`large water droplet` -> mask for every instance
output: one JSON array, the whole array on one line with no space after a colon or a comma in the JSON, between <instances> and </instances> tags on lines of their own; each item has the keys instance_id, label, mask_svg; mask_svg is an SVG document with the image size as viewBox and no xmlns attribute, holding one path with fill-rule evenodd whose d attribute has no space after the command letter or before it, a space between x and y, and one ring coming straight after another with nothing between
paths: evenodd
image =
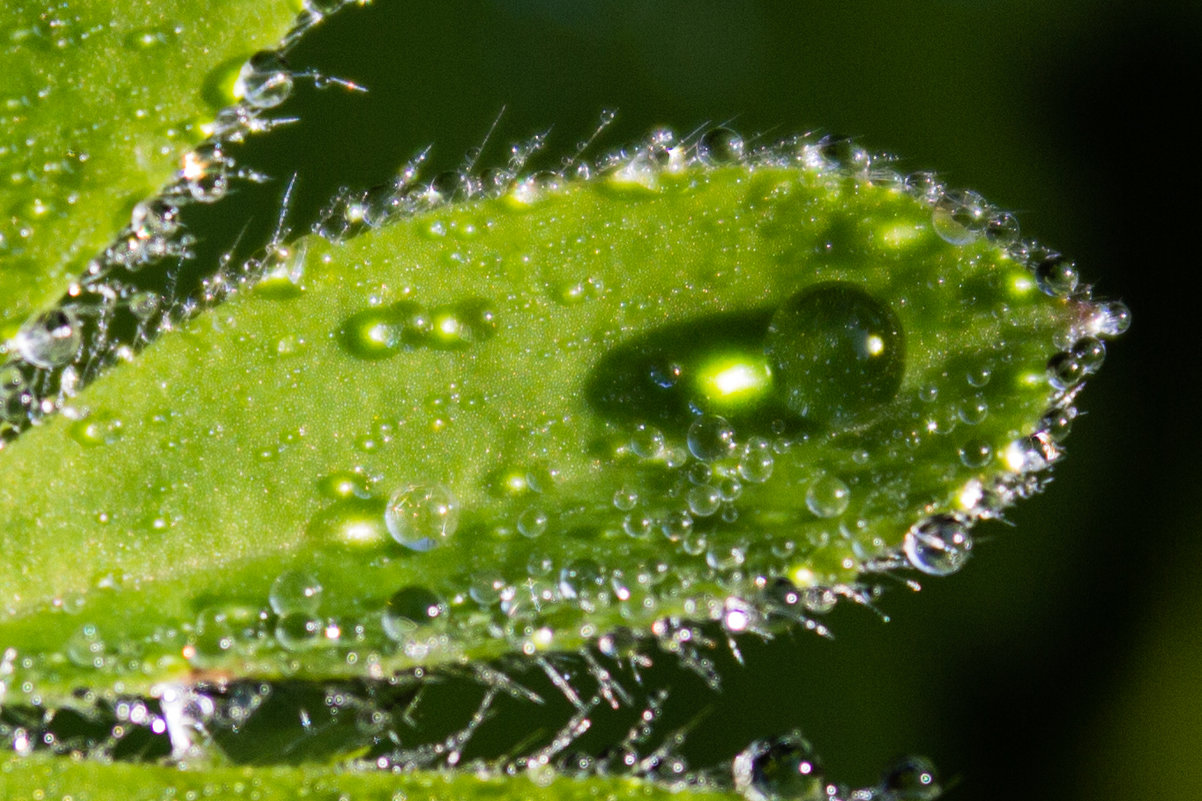
<instances>
[{"instance_id":1,"label":"large water droplet","mask_svg":"<svg viewBox=\"0 0 1202 801\"><path fill-rule=\"evenodd\" d=\"M408 586L394 593L389 599L381 616L381 621L385 632L393 641L402 642L412 637L421 629L429 626L439 620L445 618L448 608L444 600L430 590L420 586Z\"/></svg>"},{"instance_id":2,"label":"large water droplet","mask_svg":"<svg viewBox=\"0 0 1202 801\"><path fill-rule=\"evenodd\" d=\"M402 545L416 551L427 551L442 543L456 531L459 520L459 502L449 488L439 484L411 484L400 489L391 496L385 511L385 523L392 537Z\"/></svg>"},{"instance_id":3,"label":"large water droplet","mask_svg":"<svg viewBox=\"0 0 1202 801\"><path fill-rule=\"evenodd\" d=\"M826 784L822 766L806 740L796 732L782 737L754 742L736 757L733 764L734 787L749 801L819 801L826 798Z\"/></svg>"},{"instance_id":4,"label":"large water droplet","mask_svg":"<svg viewBox=\"0 0 1202 801\"><path fill-rule=\"evenodd\" d=\"M903 550L907 559L914 568L929 575L942 576L953 574L961 569L970 555L973 542L970 534L965 526L952 516L937 516L918 524L910 529L905 536Z\"/></svg>"},{"instance_id":5,"label":"large water droplet","mask_svg":"<svg viewBox=\"0 0 1202 801\"><path fill-rule=\"evenodd\" d=\"M904 369L904 337L900 323L891 309L853 284L827 282L804 290L787 299L773 315L765 342L765 351L772 361L787 407L802 417L835 425L851 423L862 419L897 395Z\"/></svg>"}]
</instances>

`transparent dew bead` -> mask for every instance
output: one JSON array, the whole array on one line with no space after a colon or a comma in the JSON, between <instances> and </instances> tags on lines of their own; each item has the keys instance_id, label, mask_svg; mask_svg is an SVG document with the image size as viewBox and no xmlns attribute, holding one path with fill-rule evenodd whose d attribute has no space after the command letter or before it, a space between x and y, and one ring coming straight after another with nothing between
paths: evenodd
<instances>
[{"instance_id":1,"label":"transparent dew bead","mask_svg":"<svg viewBox=\"0 0 1202 801\"><path fill-rule=\"evenodd\" d=\"M929 760L920 756L906 756L883 774L879 788L882 794L883 801L933 801L941 795L942 791L934 764Z\"/></svg>"},{"instance_id":2,"label":"transparent dew bead","mask_svg":"<svg viewBox=\"0 0 1202 801\"><path fill-rule=\"evenodd\" d=\"M725 127L716 127L705 132L701 137L696 146L696 156L704 164L709 166L737 163L743 159L746 144L740 134L733 130Z\"/></svg>"},{"instance_id":3,"label":"transparent dew bead","mask_svg":"<svg viewBox=\"0 0 1202 801\"><path fill-rule=\"evenodd\" d=\"M399 352L404 344L405 324L407 319L394 308L381 307L368 309L353 315L344 322L339 331L339 339L344 348L352 355L362 359L373 360L386 358Z\"/></svg>"},{"instance_id":4,"label":"transparent dew bead","mask_svg":"<svg viewBox=\"0 0 1202 801\"><path fill-rule=\"evenodd\" d=\"M819 518L832 518L837 517L845 512L850 502L851 493L846 483L837 477L828 475L817 478L808 486L805 497L805 503L810 512Z\"/></svg>"},{"instance_id":5,"label":"transparent dew bead","mask_svg":"<svg viewBox=\"0 0 1202 801\"><path fill-rule=\"evenodd\" d=\"M294 83L293 76L287 64L281 55L273 51L259 51L250 57L240 70L234 86L234 94L252 107L263 109L272 108L281 104L291 95Z\"/></svg>"},{"instance_id":6,"label":"transparent dew bead","mask_svg":"<svg viewBox=\"0 0 1202 801\"><path fill-rule=\"evenodd\" d=\"M1098 336L1111 337L1121 335L1129 329L1131 322L1131 313L1127 305L1119 301L1112 301L1098 305L1092 315L1089 323L1091 332Z\"/></svg>"},{"instance_id":7,"label":"transparent dew bead","mask_svg":"<svg viewBox=\"0 0 1202 801\"><path fill-rule=\"evenodd\" d=\"M132 210L130 228L136 238L143 240L169 236L179 229L179 207L164 198L154 198L137 203Z\"/></svg>"},{"instance_id":8,"label":"transparent dew bead","mask_svg":"<svg viewBox=\"0 0 1202 801\"><path fill-rule=\"evenodd\" d=\"M1020 227L1017 218L1009 212L998 212L988 219L985 226L985 235L992 242L1002 245L1007 245L1017 241L1020 234Z\"/></svg>"},{"instance_id":9,"label":"transparent dew bead","mask_svg":"<svg viewBox=\"0 0 1202 801\"><path fill-rule=\"evenodd\" d=\"M548 528L548 515L541 509L532 507L525 510L518 516L517 525L518 532L525 537L534 538L541 536Z\"/></svg>"},{"instance_id":10,"label":"transparent dew bead","mask_svg":"<svg viewBox=\"0 0 1202 801\"><path fill-rule=\"evenodd\" d=\"M407 586L397 591L390 597L381 614L381 622L386 635L394 641L401 642L420 634L421 630L430 627L435 623L446 619L448 607L445 601L431 590L418 586Z\"/></svg>"},{"instance_id":11,"label":"transparent dew bead","mask_svg":"<svg viewBox=\"0 0 1202 801\"><path fill-rule=\"evenodd\" d=\"M903 551L911 566L924 573L935 576L946 576L957 572L963 567L971 552L973 541L965 525L952 516L935 516L914 526L906 533L903 545Z\"/></svg>"},{"instance_id":12,"label":"transparent dew bead","mask_svg":"<svg viewBox=\"0 0 1202 801\"><path fill-rule=\"evenodd\" d=\"M731 455L736 447L735 431L728 421L719 415L706 415L698 416L689 427L686 440L687 447L693 457L704 462L714 461Z\"/></svg>"},{"instance_id":13,"label":"transparent dew bead","mask_svg":"<svg viewBox=\"0 0 1202 801\"><path fill-rule=\"evenodd\" d=\"M665 446L664 434L657 428L649 424L641 423L636 425L630 439L630 448L633 453L641 458L652 459L659 457Z\"/></svg>"},{"instance_id":14,"label":"transparent dew bead","mask_svg":"<svg viewBox=\"0 0 1202 801\"><path fill-rule=\"evenodd\" d=\"M712 485L701 485L690 488L686 498L689 510L694 517L707 517L713 515L720 509L723 499L718 488Z\"/></svg>"},{"instance_id":15,"label":"transparent dew bead","mask_svg":"<svg viewBox=\"0 0 1202 801\"><path fill-rule=\"evenodd\" d=\"M1046 294L1053 297L1069 297L1076 289L1079 282L1079 275L1076 263L1058 254L1052 254L1038 263L1035 268L1035 276L1037 285Z\"/></svg>"},{"instance_id":16,"label":"transparent dew bead","mask_svg":"<svg viewBox=\"0 0 1202 801\"><path fill-rule=\"evenodd\" d=\"M739 475L744 481L754 484L760 484L766 482L772 475L775 464L775 458L771 442L764 437L752 437L745 442L739 453L738 468Z\"/></svg>"},{"instance_id":17,"label":"transparent dew bead","mask_svg":"<svg viewBox=\"0 0 1202 801\"><path fill-rule=\"evenodd\" d=\"M54 309L40 314L22 326L15 338L16 350L24 360L38 367L53 368L68 363L76 356L82 341L81 324L74 312L66 309Z\"/></svg>"},{"instance_id":18,"label":"transparent dew bead","mask_svg":"<svg viewBox=\"0 0 1202 801\"><path fill-rule=\"evenodd\" d=\"M1070 352L1081 365L1086 374L1091 374L1099 370L1105 360L1106 348L1104 342L1093 337L1085 337L1075 342Z\"/></svg>"},{"instance_id":19,"label":"transparent dew bead","mask_svg":"<svg viewBox=\"0 0 1202 801\"><path fill-rule=\"evenodd\" d=\"M1081 362L1071 352L1062 352L1052 357L1049 361L1047 367L1048 379L1053 388L1060 390L1068 389L1078 384L1085 376L1085 369Z\"/></svg>"},{"instance_id":20,"label":"transparent dew bead","mask_svg":"<svg viewBox=\"0 0 1202 801\"><path fill-rule=\"evenodd\" d=\"M952 193L938 199L932 212L932 227L936 234L947 243L959 246L971 243L976 237L975 228L980 227L983 210L969 200L968 202L957 193Z\"/></svg>"},{"instance_id":21,"label":"transparent dew bead","mask_svg":"<svg viewBox=\"0 0 1202 801\"><path fill-rule=\"evenodd\" d=\"M980 439L971 439L959 447L958 452L961 463L971 469L978 469L987 465L991 460L993 453L993 449L987 441Z\"/></svg>"},{"instance_id":22,"label":"transparent dew bead","mask_svg":"<svg viewBox=\"0 0 1202 801\"><path fill-rule=\"evenodd\" d=\"M786 406L801 417L832 425L858 423L895 397L900 386L904 369L904 336L899 320L890 308L854 284L837 282L820 284L798 292L783 303L772 316L765 342L765 352L773 364Z\"/></svg>"},{"instance_id":23,"label":"transparent dew bead","mask_svg":"<svg viewBox=\"0 0 1202 801\"><path fill-rule=\"evenodd\" d=\"M560 571L558 585L560 593L566 598L591 598L601 589L604 579L600 565L592 559L578 559L571 562Z\"/></svg>"},{"instance_id":24,"label":"transparent dew bead","mask_svg":"<svg viewBox=\"0 0 1202 801\"><path fill-rule=\"evenodd\" d=\"M459 503L450 489L440 484L410 484L396 491L390 498L385 510L385 524L390 534L399 544L416 551L427 551L441 544L456 532L459 520Z\"/></svg>"},{"instance_id":25,"label":"transparent dew bead","mask_svg":"<svg viewBox=\"0 0 1202 801\"><path fill-rule=\"evenodd\" d=\"M638 493L633 489L625 486L615 491L612 499L612 503L615 509L624 512L628 512L635 508L639 501Z\"/></svg>"},{"instance_id":26,"label":"transparent dew bead","mask_svg":"<svg viewBox=\"0 0 1202 801\"><path fill-rule=\"evenodd\" d=\"M320 643L323 626L321 620L304 611L291 611L281 615L277 620L274 633L277 643L286 650L294 652L308 650Z\"/></svg>"},{"instance_id":27,"label":"transparent dew bead","mask_svg":"<svg viewBox=\"0 0 1202 801\"><path fill-rule=\"evenodd\" d=\"M315 576L305 571L289 570L278 575L271 585L268 598L272 610L279 616L294 612L314 613L320 607L323 588Z\"/></svg>"},{"instance_id":28,"label":"transparent dew bead","mask_svg":"<svg viewBox=\"0 0 1202 801\"><path fill-rule=\"evenodd\" d=\"M825 777L821 764L807 741L796 732L773 739L755 741L735 757L732 768L735 789L749 801L822 801L827 798Z\"/></svg>"},{"instance_id":29,"label":"transparent dew bead","mask_svg":"<svg viewBox=\"0 0 1202 801\"><path fill-rule=\"evenodd\" d=\"M1073 409L1068 409L1054 409L1045 414L1040 421L1039 430L1054 442L1063 442L1070 433L1075 414Z\"/></svg>"},{"instance_id":30,"label":"transparent dew bead","mask_svg":"<svg viewBox=\"0 0 1202 801\"><path fill-rule=\"evenodd\" d=\"M488 570L473 573L469 588L469 596L479 605L483 607L493 606L500 602L502 594L505 590L506 584L504 577L497 571Z\"/></svg>"}]
</instances>

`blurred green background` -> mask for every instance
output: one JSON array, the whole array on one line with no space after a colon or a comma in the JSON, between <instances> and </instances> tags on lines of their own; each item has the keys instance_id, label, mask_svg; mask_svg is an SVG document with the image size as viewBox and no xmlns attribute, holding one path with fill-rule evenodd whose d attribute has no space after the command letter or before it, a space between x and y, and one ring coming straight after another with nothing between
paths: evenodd
<instances>
[{"instance_id":1,"label":"blurred green background","mask_svg":"<svg viewBox=\"0 0 1202 801\"><path fill-rule=\"evenodd\" d=\"M620 112L593 152L633 141L660 124L682 133L723 121L761 142L809 130L853 135L867 149L899 154L901 172L929 169L1018 213L1025 234L1074 256L1100 296L1124 298L1134 312L1133 330L1111 345L1107 366L1085 391L1067 458L1047 493L1014 509L1011 523L981 526L976 557L962 573L912 593L899 583L882 601L889 624L863 608L842 608L833 615L834 642L807 635L745 645L746 667L726 672L724 692L683 698L672 703L708 709L689 739L700 760L724 758L758 736L801 727L822 753L832 777L861 785L902 752L929 755L954 784L952 799L1196 799L1202 797L1202 556L1198 413L1190 379L1196 377L1197 259L1184 243L1200 216L1189 196L1199 165L1197 132L1183 118L1199 101L1202 3L975 0L872 2L650 2L380 0L332 18L290 54L292 66L359 82L369 93L303 88L277 113L299 119L242 148L238 159L278 179L210 209L202 234L218 253L250 222L247 249L270 231L284 179L299 174L289 223L304 229L339 185L362 189L385 181L420 148L434 144L427 175L458 166L505 110L479 163L504 162L509 143L550 130L544 163L553 167L594 131L603 108Z\"/></svg>"}]
</instances>

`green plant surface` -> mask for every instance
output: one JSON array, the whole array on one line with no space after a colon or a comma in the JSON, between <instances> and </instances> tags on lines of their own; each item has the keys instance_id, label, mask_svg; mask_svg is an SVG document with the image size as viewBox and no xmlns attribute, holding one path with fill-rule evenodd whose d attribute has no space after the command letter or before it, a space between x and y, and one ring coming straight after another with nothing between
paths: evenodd
<instances>
[{"instance_id":1,"label":"green plant surface","mask_svg":"<svg viewBox=\"0 0 1202 801\"><path fill-rule=\"evenodd\" d=\"M334 771L318 767L203 768L188 770L164 766L116 764L35 757L5 760L0 766L0 792L7 801L40 801L51 798L85 798L89 801L163 801L188 797L254 801L354 798L358 801L407 799L411 801L452 801L456 799L554 799L558 801L615 801L619 799L687 799L691 801L736 801L743 797L735 792L702 787L677 788L638 779L621 777L595 777L582 781L537 771L515 776L480 776L461 771L432 771L402 774L348 769Z\"/></svg>"},{"instance_id":2,"label":"green plant surface","mask_svg":"<svg viewBox=\"0 0 1202 801\"><path fill-rule=\"evenodd\" d=\"M538 190L525 183L497 199L436 209L336 246L308 238L287 253L289 278L271 277L159 341L135 362L115 367L76 398L77 420L63 415L17 439L4 454L0 635L27 660L39 695L104 684L132 693L192 675L299 676L382 675L414 665L574 647L620 626L644 632L666 617L721 620L736 632L768 625L762 614L804 614L798 596L773 599L784 586L854 597L877 570L908 564L936 576L958 570L972 544L966 527L1026 491L1024 474L1054 457L1055 445L1022 438L1055 425L1041 418L1064 389L1049 382L1049 360L1095 322L1099 309L1084 300L1047 294L1005 250L897 186L838 168L740 165L605 179ZM1069 385L1091 368L1074 355Z\"/></svg>"},{"instance_id":3,"label":"green plant surface","mask_svg":"<svg viewBox=\"0 0 1202 801\"><path fill-rule=\"evenodd\" d=\"M258 49L276 46L301 9L295 0L217 0L203 3L75 0L60 3L8 2L0 13L0 274L0 338L7 339L32 314L52 304L130 221L134 204L160 190L181 167L181 157L204 139L217 112L234 101L233 88L241 65Z\"/></svg>"}]
</instances>

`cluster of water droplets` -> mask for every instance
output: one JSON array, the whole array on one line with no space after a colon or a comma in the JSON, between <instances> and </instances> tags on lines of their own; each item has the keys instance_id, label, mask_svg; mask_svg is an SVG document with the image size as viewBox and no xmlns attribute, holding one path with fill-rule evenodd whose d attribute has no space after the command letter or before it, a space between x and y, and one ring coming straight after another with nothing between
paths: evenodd
<instances>
[{"instance_id":1,"label":"cluster of water droplets","mask_svg":"<svg viewBox=\"0 0 1202 801\"><path fill-rule=\"evenodd\" d=\"M278 50L256 52L239 70L232 88L236 103L223 109L205 129L209 138L184 155L173 181L156 196L135 204L127 226L104 252L91 259L54 308L34 315L6 342L0 342L0 447L23 429L66 406L78 390L108 365L131 357L135 351L199 310L221 301L240 286L256 282L265 275L279 278L280 264L292 254L282 241L287 234L281 227L261 255L234 266L225 260L211 268L193 264L195 240L184 222L188 206L213 204L223 199L241 182L264 183L269 177L238 165L231 151L249 135L296 120L274 115L300 81L363 92L360 86L310 70L292 70L287 61L287 50L309 29L349 2L342 0L308 3ZM174 34L170 29L148 28L131 34L129 46L152 47L168 42ZM193 269L212 270L195 291L178 286L177 275ZM4 254L6 237L0 232L0 255ZM38 208L38 217L49 213L49 208Z\"/></svg>"}]
</instances>

